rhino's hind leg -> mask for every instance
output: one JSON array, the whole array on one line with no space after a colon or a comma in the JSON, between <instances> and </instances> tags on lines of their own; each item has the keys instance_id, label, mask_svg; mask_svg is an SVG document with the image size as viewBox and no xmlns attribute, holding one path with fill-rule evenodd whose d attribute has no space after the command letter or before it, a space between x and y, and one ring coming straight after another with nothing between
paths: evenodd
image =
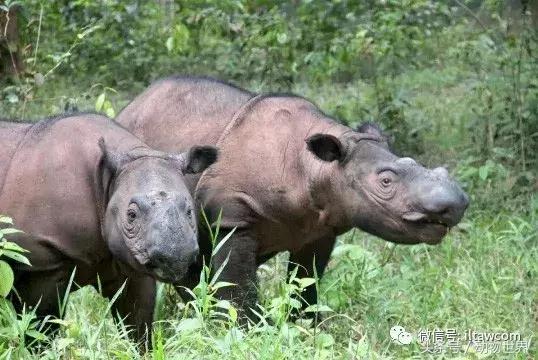
<instances>
[{"instance_id":1,"label":"rhino's hind leg","mask_svg":"<svg viewBox=\"0 0 538 360\"><path fill-rule=\"evenodd\" d=\"M316 274L319 280L323 275L333 249L337 237L325 237L317 240L304 246L302 249L297 252L290 254L288 269L288 273L298 267L297 276L299 278L303 278L308 277L312 278L316 276ZM318 298L316 283L306 288L301 295L303 304L303 309L310 305L317 304ZM310 314L315 315L315 313L311 313Z\"/></svg>"}]
</instances>

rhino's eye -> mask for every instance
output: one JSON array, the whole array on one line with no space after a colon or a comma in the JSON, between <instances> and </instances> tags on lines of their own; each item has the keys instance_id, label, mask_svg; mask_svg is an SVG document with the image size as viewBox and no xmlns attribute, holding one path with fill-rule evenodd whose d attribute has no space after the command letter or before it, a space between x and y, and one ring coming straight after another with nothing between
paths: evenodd
<instances>
[{"instance_id":1,"label":"rhino's eye","mask_svg":"<svg viewBox=\"0 0 538 360\"><path fill-rule=\"evenodd\" d=\"M137 214L135 210L133 209L129 209L127 212L127 218L130 223L137 219Z\"/></svg>"},{"instance_id":2,"label":"rhino's eye","mask_svg":"<svg viewBox=\"0 0 538 360\"><path fill-rule=\"evenodd\" d=\"M390 186L392 182L393 181L389 178L384 178L381 180L381 184L386 187Z\"/></svg>"},{"instance_id":3,"label":"rhino's eye","mask_svg":"<svg viewBox=\"0 0 538 360\"><path fill-rule=\"evenodd\" d=\"M391 170L385 170L379 174L379 191L385 193L393 191L394 185L393 187L394 183L398 180L398 175L394 172Z\"/></svg>"}]
</instances>

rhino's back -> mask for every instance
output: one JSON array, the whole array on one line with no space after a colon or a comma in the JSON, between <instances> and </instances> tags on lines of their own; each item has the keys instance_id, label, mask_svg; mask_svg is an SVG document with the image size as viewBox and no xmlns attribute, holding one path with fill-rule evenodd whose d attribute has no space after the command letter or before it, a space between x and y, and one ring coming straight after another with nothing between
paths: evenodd
<instances>
[{"instance_id":1,"label":"rhino's back","mask_svg":"<svg viewBox=\"0 0 538 360\"><path fill-rule=\"evenodd\" d=\"M102 153L98 145L99 138L103 137L106 143L114 150L128 149L144 145L141 141L106 117L93 114L78 114L47 119L30 126L12 157L12 164L6 173L3 188L0 192L0 213L8 214L15 220L17 227L32 236L20 244L32 250L37 244L31 239L38 238L69 258L91 263L100 259L107 250L100 240L100 231L98 207L102 205L101 188L98 183L97 169ZM46 261L38 262L34 259L34 268L47 268Z\"/></svg>"},{"instance_id":2,"label":"rhino's back","mask_svg":"<svg viewBox=\"0 0 538 360\"><path fill-rule=\"evenodd\" d=\"M5 177L14 154L19 144L28 130L33 125L25 123L19 123L0 121L0 193Z\"/></svg>"},{"instance_id":3,"label":"rhino's back","mask_svg":"<svg viewBox=\"0 0 538 360\"><path fill-rule=\"evenodd\" d=\"M156 82L124 108L116 120L151 146L161 150L178 152L197 144L203 144L214 145L223 131L238 109L250 99L254 94L219 81L207 78L193 77L171 77Z\"/></svg>"}]
</instances>

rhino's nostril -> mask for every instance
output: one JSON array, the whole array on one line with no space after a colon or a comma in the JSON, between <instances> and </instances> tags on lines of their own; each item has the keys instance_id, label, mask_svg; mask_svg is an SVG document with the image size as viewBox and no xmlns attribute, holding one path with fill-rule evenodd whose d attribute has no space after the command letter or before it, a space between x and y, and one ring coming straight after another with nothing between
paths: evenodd
<instances>
[{"instance_id":1,"label":"rhino's nostril","mask_svg":"<svg viewBox=\"0 0 538 360\"><path fill-rule=\"evenodd\" d=\"M422 198L421 205L423 212L427 217L429 221L442 223L451 226L456 225L461 219L468 205L468 197L463 192L446 189L440 190L430 193L428 197Z\"/></svg>"},{"instance_id":2,"label":"rhino's nostril","mask_svg":"<svg viewBox=\"0 0 538 360\"><path fill-rule=\"evenodd\" d=\"M156 253L158 254L153 254L150 258L148 264L147 263L148 268L153 269L164 269L166 266L167 261L164 255L160 254Z\"/></svg>"},{"instance_id":3,"label":"rhino's nostril","mask_svg":"<svg viewBox=\"0 0 538 360\"><path fill-rule=\"evenodd\" d=\"M158 266L154 264L156 263L154 261L150 260L150 262L149 260L147 264L146 262L146 267L150 270L152 271L158 268Z\"/></svg>"},{"instance_id":4,"label":"rhino's nostril","mask_svg":"<svg viewBox=\"0 0 538 360\"><path fill-rule=\"evenodd\" d=\"M448 213L450 208L452 207L451 204L443 201L433 201L425 205L424 208L428 214L436 215L440 216L444 215Z\"/></svg>"},{"instance_id":5,"label":"rhino's nostril","mask_svg":"<svg viewBox=\"0 0 538 360\"><path fill-rule=\"evenodd\" d=\"M461 202L453 202L445 202L432 207L426 208L428 220L429 219L434 222L438 222L444 224L448 226L453 226L457 224L461 219L465 210L465 207L463 207Z\"/></svg>"}]
</instances>

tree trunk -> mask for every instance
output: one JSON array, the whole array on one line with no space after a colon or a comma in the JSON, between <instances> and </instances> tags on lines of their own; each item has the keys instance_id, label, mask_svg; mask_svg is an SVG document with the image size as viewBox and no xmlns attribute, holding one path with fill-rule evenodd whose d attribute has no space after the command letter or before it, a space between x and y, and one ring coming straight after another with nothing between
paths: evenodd
<instances>
[{"instance_id":1,"label":"tree trunk","mask_svg":"<svg viewBox=\"0 0 538 360\"><path fill-rule=\"evenodd\" d=\"M21 48L19 38L19 33L17 19L17 6L12 6L7 12L4 10L0 10L0 79L1 79L7 76L13 76L18 78L23 70L23 65L21 53ZM1 0L0 4L4 4Z\"/></svg>"}]
</instances>

